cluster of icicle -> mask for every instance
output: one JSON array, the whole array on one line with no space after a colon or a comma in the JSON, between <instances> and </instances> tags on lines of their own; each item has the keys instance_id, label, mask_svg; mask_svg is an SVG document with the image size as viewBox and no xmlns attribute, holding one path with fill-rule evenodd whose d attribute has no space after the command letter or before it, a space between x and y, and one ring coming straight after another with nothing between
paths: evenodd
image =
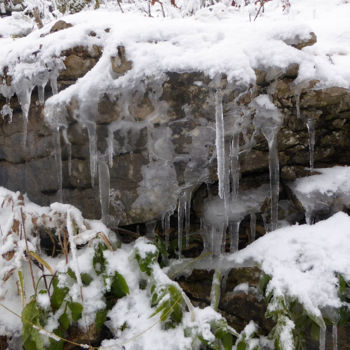
<instances>
[{"instance_id":1,"label":"cluster of icicle","mask_svg":"<svg viewBox=\"0 0 350 350\"><path fill-rule=\"evenodd\" d=\"M18 62L9 69L6 76L12 79L10 84L7 84L6 77L3 77L3 81L0 81L0 94L5 97L7 102L0 111L0 115L3 117L7 116L12 122L13 112L10 106L10 100L12 96L16 95L21 108L24 122L23 133L23 144L26 145L27 135L27 126L32 93L35 87L37 87L39 101L42 106L45 102L45 88L49 82L53 94L58 93L57 80L60 70L64 67L62 59L56 58L46 62L37 62L37 59L34 54L32 56Z\"/></svg>"}]
</instances>

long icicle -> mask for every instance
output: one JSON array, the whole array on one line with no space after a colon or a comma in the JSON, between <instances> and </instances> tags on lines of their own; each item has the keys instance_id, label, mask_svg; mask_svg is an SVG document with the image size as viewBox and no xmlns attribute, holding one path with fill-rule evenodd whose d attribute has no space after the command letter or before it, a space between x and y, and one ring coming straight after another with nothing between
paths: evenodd
<instances>
[{"instance_id":1,"label":"long icicle","mask_svg":"<svg viewBox=\"0 0 350 350\"><path fill-rule=\"evenodd\" d=\"M163 213L162 222L162 227L165 237L165 247L167 251L169 247L170 223L170 218L173 213L173 211L169 211L164 214Z\"/></svg>"},{"instance_id":2,"label":"long icicle","mask_svg":"<svg viewBox=\"0 0 350 350\"><path fill-rule=\"evenodd\" d=\"M218 194L221 199L225 199L225 185L226 181L225 176L225 151L224 128L223 110L222 101L222 93L221 89L217 89L215 95L215 106L216 128L216 141L217 163L217 171L219 183L219 187Z\"/></svg>"},{"instance_id":3,"label":"long icicle","mask_svg":"<svg viewBox=\"0 0 350 350\"><path fill-rule=\"evenodd\" d=\"M60 130L58 126L57 128L54 136L55 154L56 166L56 170L58 185L58 201L62 203L63 201L63 191L62 186L63 188L62 169L62 156L61 147L60 134Z\"/></svg>"},{"instance_id":4,"label":"long icicle","mask_svg":"<svg viewBox=\"0 0 350 350\"><path fill-rule=\"evenodd\" d=\"M277 228L278 214L279 187L279 161L278 157L277 136L279 128L277 127L268 127L262 129L263 134L268 142L269 154L269 161L270 183L271 210L271 232Z\"/></svg>"},{"instance_id":5,"label":"long icicle","mask_svg":"<svg viewBox=\"0 0 350 350\"><path fill-rule=\"evenodd\" d=\"M72 168L72 148L71 143L69 140L67 132L67 128L63 128L62 130L62 134L67 148L68 158L68 175L71 176Z\"/></svg>"},{"instance_id":6,"label":"long icicle","mask_svg":"<svg viewBox=\"0 0 350 350\"><path fill-rule=\"evenodd\" d=\"M184 208L185 204L184 197L184 193L181 193L178 200L178 258L181 259L182 255L183 230L184 216Z\"/></svg>"},{"instance_id":7,"label":"long icicle","mask_svg":"<svg viewBox=\"0 0 350 350\"><path fill-rule=\"evenodd\" d=\"M101 157L98 162L98 170L99 188L99 192L101 211L101 217L103 222L106 223L108 218L109 211L110 197L110 179L109 168L107 164L102 157Z\"/></svg>"},{"instance_id":8,"label":"long icicle","mask_svg":"<svg viewBox=\"0 0 350 350\"><path fill-rule=\"evenodd\" d=\"M309 160L310 166L310 172L312 172L314 168L314 158L315 138L315 120L311 118L308 118L306 121L309 137L309 146L310 162Z\"/></svg>"},{"instance_id":9,"label":"long icicle","mask_svg":"<svg viewBox=\"0 0 350 350\"><path fill-rule=\"evenodd\" d=\"M251 213L250 216L250 226L251 240L252 242L255 241L256 237L256 215L255 213Z\"/></svg>"},{"instance_id":10,"label":"long icicle","mask_svg":"<svg viewBox=\"0 0 350 350\"><path fill-rule=\"evenodd\" d=\"M88 132L89 140L89 146L90 162L90 166L91 184L93 188L94 186L97 169L97 148L96 131L96 127L95 123L91 122L90 122L86 124Z\"/></svg>"},{"instance_id":11,"label":"long icicle","mask_svg":"<svg viewBox=\"0 0 350 350\"><path fill-rule=\"evenodd\" d=\"M321 327L320 327L319 344L319 350L325 350L326 344L326 329Z\"/></svg>"},{"instance_id":12,"label":"long icicle","mask_svg":"<svg viewBox=\"0 0 350 350\"><path fill-rule=\"evenodd\" d=\"M240 172L239 153L239 133L236 132L233 136L232 140L230 153L231 163L231 191L232 189L231 195L231 199L232 201L236 199L238 195L239 181Z\"/></svg>"},{"instance_id":13,"label":"long icicle","mask_svg":"<svg viewBox=\"0 0 350 350\"><path fill-rule=\"evenodd\" d=\"M184 205L185 233L185 245L187 249L189 246L190 229L191 209L191 198L192 196L191 189L188 189L186 192L186 196Z\"/></svg>"},{"instance_id":14,"label":"long icicle","mask_svg":"<svg viewBox=\"0 0 350 350\"><path fill-rule=\"evenodd\" d=\"M230 236L230 252L233 253L238 251L239 243L239 232L241 220L236 220L232 222L231 222L229 226Z\"/></svg>"},{"instance_id":15,"label":"long icicle","mask_svg":"<svg viewBox=\"0 0 350 350\"><path fill-rule=\"evenodd\" d=\"M333 323L332 330L332 334L333 346L333 350L338 350L338 328L336 322L334 325Z\"/></svg>"}]
</instances>

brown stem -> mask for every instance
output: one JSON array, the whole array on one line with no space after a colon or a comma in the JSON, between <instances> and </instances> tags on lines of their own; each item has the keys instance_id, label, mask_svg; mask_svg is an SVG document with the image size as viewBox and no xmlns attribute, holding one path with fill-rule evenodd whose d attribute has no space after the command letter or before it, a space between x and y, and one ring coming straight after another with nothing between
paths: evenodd
<instances>
[{"instance_id":1,"label":"brown stem","mask_svg":"<svg viewBox=\"0 0 350 350\"><path fill-rule=\"evenodd\" d=\"M22 208L20 208L22 223L22 227L23 233L25 240L26 247L27 259L29 264L31 276L32 278L33 288L34 292L36 287L35 283L35 280L32 265L31 258L29 252L28 242L25 228L24 223L24 219L23 212Z\"/></svg>"}]
</instances>

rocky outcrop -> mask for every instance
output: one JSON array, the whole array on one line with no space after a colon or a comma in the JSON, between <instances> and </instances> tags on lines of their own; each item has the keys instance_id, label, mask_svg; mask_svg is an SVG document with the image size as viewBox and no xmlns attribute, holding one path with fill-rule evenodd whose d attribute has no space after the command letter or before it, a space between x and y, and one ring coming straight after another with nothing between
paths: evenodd
<instances>
[{"instance_id":1,"label":"rocky outcrop","mask_svg":"<svg viewBox=\"0 0 350 350\"><path fill-rule=\"evenodd\" d=\"M114 161L110 170L111 188L110 216L118 217L120 226L160 219L165 210L175 209L179 194L185 188L197 189L204 183L216 182L215 131L215 112L212 81L200 73L177 73L167 72L161 81L145 81L141 92L137 88L125 95L118 93L114 95L105 94L98 104L95 118L98 151L103 154L107 153L110 124L117 123L113 135ZM309 165L309 135L305 121L306 117L314 119L316 132L315 161L317 165L347 164L350 154L349 132L350 94L348 90L337 87L319 90L308 88L301 92L300 106L302 118L296 118L296 105L293 70L279 73L271 82L266 77L266 72L258 72L258 84L253 93L250 89L241 95L238 105L247 106L253 97L271 91L274 103L283 113L284 121L278 136L278 146L282 180L289 181L305 174L304 167ZM54 135L50 127L45 125L43 110L34 91L29 118L27 147L22 147L23 133L23 120L19 104L13 97L10 104L14 111L13 121L1 120L1 141L0 156L2 167L0 184L14 190L27 192L29 197L40 204L47 204L58 199L57 194L59 187L55 156ZM85 125L77 122L74 116L78 108L77 101L71 101L67 107L69 122L66 135L61 134L63 170L63 200L78 206L88 218L100 218L100 205L98 197L98 186L92 186L90 171L89 137ZM242 184L248 187L258 179L262 182L268 181L268 147L263 135L257 135L252 145L247 141L254 131L250 125L245 135L241 135L242 156L240 161ZM101 50L97 47L90 49L78 47L64 52L66 69L61 72L58 81L60 90L71 84L97 63ZM235 112L234 100L241 92L222 79L225 119L227 130ZM126 60L121 48L120 57L111 58L112 69L119 75L131 68L131 62ZM71 145L71 173L68 175L68 159L69 145ZM231 137L228 133L226 140L228 145ZM0 108L6 102L1 99ZM126 114L134 120L127 120Z\"/></svg>"}]
</instances>

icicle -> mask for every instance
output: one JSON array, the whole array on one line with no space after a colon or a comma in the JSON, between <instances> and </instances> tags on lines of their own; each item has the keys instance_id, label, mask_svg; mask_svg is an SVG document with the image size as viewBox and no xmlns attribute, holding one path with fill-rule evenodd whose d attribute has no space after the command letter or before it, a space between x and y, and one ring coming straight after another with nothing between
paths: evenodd
<instances>
[{"instance_id":1,"label":"icicle","mask_svg":"<svg viewBox=\"0 0 350 350\"><path fill-rule=\"evenodd\" d=\"M89 141L90 164L90 168L91 184L93 188L94 186L97 169L97 148L96 131L96 127L95 123L89 121L86 125L88 131Z\"/></svg>"},{"instance_id":2,"label":"icicle","mask_svg":"<svg viewBox=\"0 0 350 350\"><path fill-rule=\"evenodd\" d=\"M152 240L155 238L155 232L157 224L157 222L155 221L150 222L146 223L146 237Z\"/></svg>"},{"instance_id":3,"label":"icicle","mask_svg":"<svg viewBox=\"0 0 350 350\"><path fill-rule=\"evenodd\" d=\"M222 272L221 261L219 261L216 268L215 269L213 276L211 291L210 295L211 303L211 307L216 311L218 310L221 294L221 284Z\"/></svg>"},{"instance_id":4,"label":"icicle","mask_svg":"<svg viewBox=\"0 0 350 350\"><path fill-rule=\"evenodd\" d=\"M50 74L50 79L49 77L51 89L52 90L52 94L55 95L58 93L58 88L57 84L58 72L52 72L54 73Z\"/></svg>"},{"instance_id":5,"label":"icicle","mask_svg":"<svg viewBox=\"0 0 350 350\"><path fill-rule=\"evenodd\" d=\"M310 210L306 210L305 214L305 218L306 224L311 225L314 223L313 212Z\"/></svg>"},{"instance_id":6,"label":"icicle","mask_svg":"<svg viewBox=\"0 0 350 350\"><path fill-rule=\"evenodd\" d=\"M321 327L320 327L319 344L319 350L325 350L326 342L326 329Z\"/></svg>"},{"instance_id":7,"label":"icicle","mask_svg":"<svg viewBox=\"0 0 350 350\"><path fill-rule=\"evenodd\" d=\"M277 142L277 134L280 127L275 127L263 127L262 132L268 143L269 151L269 160L270 182L270 186L271 208L271 229L272 231L277 228L278 214L279 185L279 164Z\"/></svg>"},{"instance_id":8,"label":"icicle","mask_svg":"<svg viewBox=\"0 0 350 350\"><path fill-rule=\"evenodd\" d=\"M250 226L251 240L252 242L255 241L256 235L256 215L255 213L251 213L250 216Z\"/></svg>"},{"instance_id":9,"label":"icicle","mask_svg":"<svg viewBox=\"0 0 350 350\"><path fill-rule=\"evenodd\" d=\"M107 140L108 154L109 167L111 168L113 167L114 149L114 129L110 127L108 129L108 136Z\"/></svg>"},{"instance_id":10,"label":"icicle","mask_svg":"<svg viewBox=\"0 0 350 350\"><path fill-rule=\"evenodd\" d=\"M63 183L62 176L62 160L60 136L60 130L58 126L57 128L54 137L55 154L56 166L56 170L58 185L58 202L63 202L62 183Z\"/></svg>"},{"instance_id":11,"label":"icicle","mask_svg":"<svg viewBox=\"0 0 350 350\"><path fill-rule=\"evenodd\" d=\"M225 192L225 185L226 181L225 176L225 150L224 127L223 113L222 98L222 94L221 89L217 89L215 96L215 105L216 127L216 142L217 164L217 171L219 183L219 187L218 194L221 199L223 199L226 197Z\"/></svg>"},{"instance_id":12,"label":"icicle","mask_svg":"<svg viewBox=\"0 0 350 350\"><path fill-rule=\"evenodd\" d=\"M44 105L45 101L45 85L38 85L38 93L39 101L41 105Z\"/></svg>"},{"instance_id":13,"label":"icicle","mask_svg":"<svg viewBox=\"0 0 350 350\"><path fill-rule=\"evenodd\" d=\"M179 195L178 206L178 241L179 253L179 257L181 257L182 242L184 230L185 232L185 246L188 247L189 241L190 220L191 202L191 189L186 189Z\"/></svg>"},{"instance_id":14,"label":"icicle","mask_svg":"<svg viewBox=\"0 0 350 350\"><path fill-rule=\"evenodd\" d=\"M230 252L233 253L237 251L238 251L239 241L239 231L241 220L237 220L230 223L229 227L230 239Z\"/></svg>"},{"instance_id":15,"label":"icicle","mask_svg":"<svg viewBox=\"0 0 350 350\"><path fill-rule=\"evenodd\" d=\"M256 112L254 119L254 124L256 128L260 129L262 133L267 141L269 150L269 161L270 183L271 211L271 230L277 229L278 213L279 185L279 166L277 136L279 129L283 121L283 116L276 106L272 102L271 96L267 95L260 95L252 101L250 105L255 108Z\"/></svg>"},{"instance_id":16,"label":"icicle","mask_svg":"<svg viewBox=\"0 0 350 350\"><path fill-rule=\"evenodd\" d=\"M98 166L99 188L99 193L101 209L101 217L103 222L107 222L108 215L109 211L110 197L110 177L108 165L106 163L101 157L98 162Z\"/></svg>"},{"instance_id":17,"label":"icicle","mask_svg":"<svg viewBox=\"0 0 350 350\"><path fill-rule=\"evenodd\" d=\"M191 206L191 200L192 194L190 189L186 191L185 198L184 210L185 222L185 245L187 249L189 245L190 228L190 224Z\"/></svg>"},{"instance_id":18,"label":"icicle","mask_svg":"<svg viewBox=\"0 0 350 350\"><path fill-rule=\"evenodd\" d=\"M169 246L169 242L170 226L170 218L174 211L172 210L173 211L169 211L164 214L163 213L162 222L162 229L164 233L165 237L165 247L168 251Z\"/></svg>"},{"instance_id":19,"label":"icicle","mask_svg":"<svg viewBox=\"0 0 350 350\"><path fill-rule=\"evenodd\" d=\"M34 87L29 80L27 81L28 80L21 82L21 86L18 88L16 88L16 92L20 106L21 106L24 121L23 140L23 145L25 146L27 142L27 134L28 122L29 112L31 101L31 96L33 88Z\"/></svg>"},{"instance_id":20,"label":"icicle","mask_svg":"<svg viewBox=\"0 0 350 350\"><path fill-rule=\"evenodd\" d=\"M310 163L310 171L312 172L314 168L314 156L315 138L315 119L309 118L306 121L307 129L308 127L309 141L309 145Z\"/></svg>"},{"instance_id":21,"label":"icicle","mask_svg":"<svg viewBox=\"0 0 350 350\"><path fill-rule=\"evenodd\" d=\"M68 175L71 176L72 162L72 150L71 143L69 140L67 133L67 128L63 128L62 130L62 134L67 147L68 159Z\"/></svg>"},{"instance_id":22,"label":"icicle","mask_svg":"<svg viewBox=\"0 0 350 350\"><path fill-rule=\"evenodd\" d=\"M297 91L295 95L296 105L297 118L299 119L301 118L300 107L300 101L301 91Z\"/></svg>"},{"instance_id":23,"label":"icicle","mask_svg":"<svg viewBox=\"0 0 350 350\"><path fill-rule=\"evenodd\" d=\"M180 260L182 256L182 250L183 232L184 212L184 209L185 203L183 199L183 193L181 193L178 200L178 256Z\"/></svg>"},{"instance_id":24,"label":"icicle","mask_svg":"<svg viewBox=\"0 0 350 350\"><path fill-rule=\"evenodd\" d=\"M230 168L231 176L231 200L235 200L237 198L239 185L240 168L239 159L239 133L235 133L233 136L232 140L230 153L231 165L231 170Z\"/></svg>"},{"instance_id":25,"label":"icicle","mask_svg":"<svg viewBox=\"0 0 350 350\"><path fill-rule=\"evenodd\" d=\"M228 277L229 277L230 269L226 269L228 270L222 272L221 285L221 290L224 294L226 290Z\"/></svg>"},{"instance_id":26,"label":"icicle","mask_svg":"<svg viewBox=\"0 0 350 350\"><path fill-rule=\"evenodd\" d=\"M333 350L338 350L338 331L337 324L333 324L332 329L332 334L333 346Z\"/></svg>"}]
</instances>

